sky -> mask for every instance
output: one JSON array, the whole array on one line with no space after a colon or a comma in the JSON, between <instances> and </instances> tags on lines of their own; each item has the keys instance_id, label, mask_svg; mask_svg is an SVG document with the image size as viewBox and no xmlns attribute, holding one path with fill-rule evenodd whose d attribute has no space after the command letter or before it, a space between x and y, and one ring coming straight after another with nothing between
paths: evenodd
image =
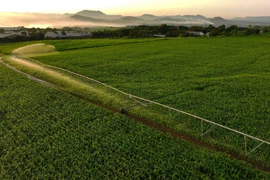
<instances>
[{"instance_id":1,"label":"sky","mask_svg":"<svg viewBox=\"0 0 270 180\"><path fill-rule=\"evenodd\" d=\"M195 15L199 14L208 17L213 17L220 16L226 18L254 16L270 16L270 0L92 0L94 1L78 0L71 1L65 0L48 0L44 1L30 0L6 0L1 2L0 12L32 12L55 13L75 13L79 11L87 9L90 10L99 10L107 14L116 14L138 16L143 14L166 15Z\"/></svg>"}]
</instances>

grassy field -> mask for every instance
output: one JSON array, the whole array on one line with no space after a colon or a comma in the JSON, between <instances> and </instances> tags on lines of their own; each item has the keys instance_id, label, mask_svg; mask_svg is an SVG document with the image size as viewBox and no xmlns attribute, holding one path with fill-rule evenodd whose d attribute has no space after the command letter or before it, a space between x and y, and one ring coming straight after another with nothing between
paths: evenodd
<instances>
[{"instance_id":1,"label":"grassy field","mask_svg":"<svg viewBox=\"0 0 270 180\"><path fill-rule=\"evenodd\" d=\"M53 45L60 51L72 50L88 48L95 47L102 47L118 45L125 44L133 44L145 42L157 41L164 40L162 39L90 39L92 40L87 39L75 40L77 39L69 40L60 40L32 41L23 42L9 43L4 43L0 44L0 54L8 54L12 53L12 51L18 48L29 45L34 44L44 43Z\"/></svg>"},{"instance_id":2,"label":"grassy field","mask_svg":"<svg viewBox=\"0 0 270 180\"><path fill-rule=\"evenodd\" d=\"M210 151L183 141L177 140L139 123L133 122L122 115L117 114L96 106L65 93L60 92L35 82L11 70L0 64L0 131L0 178L7 179L74 179L169 179L268 179L270 174L253 169L248 163L232 159L227 155Z\"/></svg>"}]
</instances>

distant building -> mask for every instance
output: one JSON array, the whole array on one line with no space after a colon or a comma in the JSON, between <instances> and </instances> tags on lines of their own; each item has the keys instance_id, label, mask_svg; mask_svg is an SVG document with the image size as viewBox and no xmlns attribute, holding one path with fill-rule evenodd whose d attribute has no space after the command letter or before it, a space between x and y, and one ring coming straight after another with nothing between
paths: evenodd
<instances>
[{"instance_id":1,"label":"distant building","mask_svg":"<svg viewBox=\"0 0 270 180\"><path fill-rule=\"evenodd\" d=\"M48 32L45 34L45 38L57 39L58 38L65 38L66 36L67 35L62 35L61 32L57 31L59 32Z\"/></svg>"},{"instance_id":2,"label":"distant building","mask_svg":"<svg viewBox=\"0 0 270 180\"><path fill-rule=\"evenodd\" d=\"M259 33L261 35L265 34L263 33L265 32L261 30Z\"/></svg>"},{"instance_id":3,"label":"distant building","mask_svg":"<svg viewBox=\"0 0 270 180\"><path fill-rule=\"evenodd\" d=\"M166 35L154 34L153 37L157 37L164 38L165 36Z\"/></svg>"},{"instance_id":4,"label":"distant building","mask_svg":"<svg viewBox=\"0 0 270 180\"><path fill-rule=\"evenodd\" d=\"M85 37L91 37L91 33L84 33L70 32L66 32L66 36L70 38L74 38Z\"/></svg>"},{"instance_id":5,"label":"distant building","mask_svg":"<svg viewBox=\"0 0 270 180\"><path fill-rule=\"evenodd\" d=\"M65 32L64 35L61 31L58 31L54 32L48 32L45 34L45 38L57 39L58 38L76 38L91 37L91 33L86 33L70 32Z\"/></svg>"},{"instance_id":6,"label":"distant building","mask_svg":"<svg viewBox=\"0 0 270 180\"><path fill-rule=\"evenodd\" d=\"M0 39L11 39L23 36L29 36L28 33L29 32L23 31L18 32L10 31L5 31L5 33L0 33Z\"/></svg>"},{"instance_id":7,"label":"distant building","mask_svg":"<svg viewBox=\"0 0 270 180\"><path fill-rule=\"evenodd\" d=\"M0 27L2 28L6 31L15 31L20 30L20 27Z\"/></svg>"},{"instance_id":8,"label":"distant building","mask_svg":"<svg viewBox=\"0 0 270 180\"><path fill-rule=\"evenodd\" d=\"M8 34L4 33L6 34L0 34L0 39L11 39L22 36L22 35L16 33L12 34Z\"/></svg>"},{"instance_id":9,"label":"distant building","mask_svg":"<svg viewBox=\"0 0 270 180\"><path fill-rule=\"evenodd\" d=\"M195 31L187 31L187 33L195 36L204 36L205 34L203 32Z\"/></svg>"}]
</instances>

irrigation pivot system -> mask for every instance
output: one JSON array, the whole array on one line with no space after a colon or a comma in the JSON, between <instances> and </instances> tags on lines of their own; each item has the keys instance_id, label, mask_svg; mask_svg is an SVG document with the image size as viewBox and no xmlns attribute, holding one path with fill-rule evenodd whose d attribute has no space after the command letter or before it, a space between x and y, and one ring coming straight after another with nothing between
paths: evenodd
<instances>
[{"instance_id":1,"label":"irrigation pivot system","mask_svg":"<svg viewBox=\"0 0 270 180\"><path fill-rule=\"evenodd\" d=\"M229 131L242 136L243 137L245 154L248 155L252 153L257 149L263 145L263 144L270 145L270 142L261 139L250 135L231 128L215 122L209 120L192 114L172 107L163 104L150 100L133 95L125 92L106 84L91 78L82 75L68 70L53 66L47 65L35 60L26 58L20 57L15 54L12 56L21 60L23 60L28 61L33 63L38 64L43 67L45 72L48 69L56 69L57 71L61 71L83 79L89 82L96 83L102 86L121 94L125 96L129 99L133 101L133 104L120 110L122 114L123 113L126 113L132 109L137 107L138 106L143 106L148 107L148 105L155 105L165 109L169 111L169 117L173 113L177 114L174 117L179 115L180 114L188 116L196 119L200 121L200 136L203 137L208 133L214 129L218 127ZM34 77L28 74L16 69L13 67L4 62L3 62L0 57L0 62L10 68L27 76L27 77L39 82L57 89L63 91L63 89L59 87L59 88L45 81ZM247 140L248 138L253 140L257 142L258 143L255 147L249 148L248 149L248 144ZM211 125L210 126L210 128L205 126L205 124Z\"/></svg>"}]
</instances>

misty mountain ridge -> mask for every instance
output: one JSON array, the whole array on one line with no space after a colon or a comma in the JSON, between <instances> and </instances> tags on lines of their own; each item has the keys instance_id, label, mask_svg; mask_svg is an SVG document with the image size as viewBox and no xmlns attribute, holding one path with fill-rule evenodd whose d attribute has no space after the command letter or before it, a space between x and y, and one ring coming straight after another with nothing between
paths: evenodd
<instances>
[{"instance_id":1,"label":"misty mountain ridge","mask_svg":"<svg viewBox=\"0 0 270 180\"><path fill-rule=\"evenodd\" d=\"M148 25L158 25L162 24L175 25L188 25L186 26L193 25L214 25L218 26L223 24L228 26L231 25L247 26L250 25L270 25L270 16L252 17L237 18L229 19L225 19L219 16L212 18L208 18L202 15L182 15L162 16L158 16L151 14L144 14L140 16L131 16L111 15L107 15L100 11L86 10L82 10L74 15L80 15L93 18L97 18L101 20L105 20L109 23L115 23L123 25L139 25L143 24ZM91 22L97 22L95 19L94 21L88 20ZM75 18L72 15L71 18Z\"/></svg>"},{"instance_id":2,"label":"misty mountain ridge","mask_svg":"<svg viewBox=\"0 0 270 180\"><path fill-rule=\"evenodd\" d=\"M85 10L75 13L78 15L89 17L99 17L106 16L106 14L100 11Z\"/></svg>"},{"instance_id":3,"label":"misty mountain ridge","mask_svg":"<svg viewBox=\"0 0 270 180\"><path fill-rule=\"evenodd\" d=\"M73 14L68 13L64 14L60 14L30 13L0 13L1 18L0 21L0 27L24 26L29 27L53 27L76 26L84 26L82 27L91 26L121 26L146 25L159 25L163 24L172 25L195 26L193 25L204 26L212 25L217 26L224 25L228 26L233 25L243 26L254 25L260 25L270 26L270 16L246 17L242 18L238 17L230 19L225 19L221 17L208 18L202 15L181 15L163 16L159 16L151 14L144 14L140 16L133 16L111 15L106 14L101 11L89 10L83 10Z\"/></svg>"},{"instance_id":4,"label":"misty mountain ridge","mask_svg":"<svg viewBox=\"0 0 270 180\"><path fill-rule=\"evenodd\" d=\"M70 17L79 21L84 21L89 22L87 21L94 22L107 22L105 20L92 18L93 17L88 17L80 15L73 15Z\"/></svg>"},{"instance_id":5,"label":"misty mountain ridge","mask_svg":"<svg viewBox=\"0 0 270 180\"><path fill-rule=\"evenodd\" d=\"M140 19L148 20L152 20L158 18L157 16L150 14L144 14L138 17L142 18Z\"/></svg>"},{"instance_id":6,"label":"misty mountain ridge","mask_svg":"<svg viewBox=\"0 0 270 180\"><path fill-rule=\"evenodd\" d=\"M108 23L120 25L124 26L131 25L143 25L141 24L150 25L158 25L162 24L175 25L204 25L213 24L213 23L207 20L209 19L201 15L188 15L180 16L182 15L168 16L158 16L150 14L144 14L140 16L131 16L111 15L107 15L104 13L100 11L87 10L83 10L69 17L80 21L96 22L95 23L99 21L103 23Z\"/></svg>"},{"instance_id":7,"label":"misty mountain ridge","mask_svg":"<svg viewBox=\"0 0 270 180\"><path fill-rule=\"evenodd\" d=\"M106 20L117 20L123 17L124 16L118 15L107 15L104 13L100 11L87 10L83 10L83 11L78 12L74 15L78 15L92 18ZM72 16L71 17L72 19Z\"/></svg>"}]
</instances>

